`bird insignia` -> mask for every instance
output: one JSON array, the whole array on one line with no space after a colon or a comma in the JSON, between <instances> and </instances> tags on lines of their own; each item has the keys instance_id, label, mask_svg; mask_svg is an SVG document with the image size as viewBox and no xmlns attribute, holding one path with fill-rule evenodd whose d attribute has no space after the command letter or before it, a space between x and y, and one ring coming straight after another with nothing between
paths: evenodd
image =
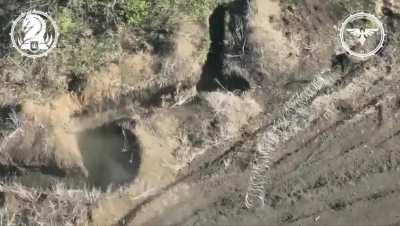
<instances>
[{"instance_id":1,"label":"bird insignia","mask_svg":"<svg viewBox=\"0 0 400 226\"><path fill-rule=\"evenodd\" d=\"M376 28L366 28L368 29L361 28L357 28L353 29L345 29L354 36L358 38L358 42L363 46L367 39L367 37L369 37L376 33L376 32L380 30Z\"/></svg>"}]
</instances>

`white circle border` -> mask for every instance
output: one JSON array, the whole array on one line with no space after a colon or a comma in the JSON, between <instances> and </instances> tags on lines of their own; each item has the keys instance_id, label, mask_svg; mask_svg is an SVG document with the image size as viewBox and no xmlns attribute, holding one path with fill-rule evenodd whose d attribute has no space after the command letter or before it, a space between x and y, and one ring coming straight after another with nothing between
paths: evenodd
<instances>
[{"instance_id":1,"label":"white circle border","mask_svg":"<svg viewBox=\"0 0 400 226\"><path fill-rule=\"evenodd\" d=\"M31 58L39 58L45 56L55 48L57 44L59 36L58 28L56 23L54 19L46 13L41 11L35 10L29 10L31 11L24 12L19 15L12 23L10 34L12 45L21 55ZM55 35L54 40L52 44L49 48L49 49L44 52L40 54L30 54L25 52L20 49L15 41L14 33L15 31L16 26L21 19L25 17L28 13L40 15L48 19L53 27Z\"/></svg>"},{"instance_id":2,"label":"white circle border","mask_svg":"<svg viewBox=\"0 0 400 226\"><path fill-rule=\"evenodd\" d=\"M341 44L344 50L351 55L354 56L361 58L367 58L372 56L379 52L383 47L385 41L386 35L384 26L382 22L375 16L369 13L363 12L358 12L347 17L343 23L341 24L340 33L340 38ZM364 54L355 52L351 50L344 40L344 31L347 25L350 21L353 21L360 18L364 18L368 19L378 25L379 28L381 32L381 38L379 43L375 49L369 52Z\"/></svg>"}]
</instances>

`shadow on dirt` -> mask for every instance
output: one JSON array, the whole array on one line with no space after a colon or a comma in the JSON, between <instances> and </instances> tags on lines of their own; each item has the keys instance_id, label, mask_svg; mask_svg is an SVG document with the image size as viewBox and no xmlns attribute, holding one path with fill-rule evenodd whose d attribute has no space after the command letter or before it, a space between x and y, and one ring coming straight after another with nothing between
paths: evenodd
<instances>
[{"instance_id":1,"label":"shadow on dirt","mask_svg":"<svg viewBox=\"0 0 400 226\"><path fill-rule=\"evenodd\" d=\"M14 114L18 114L21 110L21 105L19 104L16 104L12 105L8 105L0 106L0 129L2 129L4 127L10 126L10 123L12 123L12 121L11 119Z\"/></svg>"},{"instance_id":2,"label":"shadow on dirt","mask_svg":"<svg viewBox=\"0 0 400 226\"><path fill-rule=\"evenodd\" d=\"M242 91L250 89L250 85L248 81L239 75L231 75L227 76L223 74L224 56L225 47L224 43L225 39L226 25L226 19L227 9L225 5L221 5L216 8L212 14L209 19L209 30L211 43L208 54L206 63L203 67L201 78L197 85L197 91L214 91L218 89L225 89L231 91L240 90Z\"/></svg>"}]
</instances>

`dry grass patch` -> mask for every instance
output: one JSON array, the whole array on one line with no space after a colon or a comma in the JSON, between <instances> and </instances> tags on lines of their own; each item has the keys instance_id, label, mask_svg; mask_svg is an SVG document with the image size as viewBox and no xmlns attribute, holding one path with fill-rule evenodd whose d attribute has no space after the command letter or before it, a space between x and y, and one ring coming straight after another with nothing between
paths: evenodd
<instances>
[{"instance_id":1,"label":"dry grass patch","mask_svg":"<svg viewBox=\"0 0 400 226\"><path fill-rule=\"evenodd\" d=\"M122 92L121 72L119 67L115 64L111 64L103 70L92 75L89 75L87 85L82 95L82 101L84 105L101 105L104 101L108 100L112 100L114 101L118 100Z\"/></svg>"},{"instance_id":2,"label":"dry grass patch","mask_svg":"<svg viewBox=\"0 0 400 226\"><path fill-rule=\"evenodd\" d=\"M72 225L80 225L84 224L90 215L90 207L94 205L99 198L101 193L96 190L80 190L68 189L62 184L57 184L48 189L34 188L29 188L17 183L9 183L7 184L0 184L0 191L4 198L4 202L0 209L0 226L23 225Z\"/></svg>"},{"instance_id":3,"label":"dry grass patch","mask_svg":"<svg viewBox=\"0 0 400 226\"><path fill-rule=\"evenodd\" d=\"M204 97L215 112L219 122L221 123L220 130L221 137L228 139L238 134L239 130L248 123L249 119L257 115L262 112L261 106L248 94L241 96L237 96L232 93L228 92L212 92L204 95Z\"/></svg>"}]
</instances>

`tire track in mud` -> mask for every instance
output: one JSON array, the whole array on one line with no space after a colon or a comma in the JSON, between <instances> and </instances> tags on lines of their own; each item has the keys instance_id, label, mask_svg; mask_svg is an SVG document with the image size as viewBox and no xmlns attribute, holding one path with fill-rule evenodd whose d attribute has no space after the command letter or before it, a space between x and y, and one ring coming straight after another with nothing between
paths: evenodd
<instances>
[{"instance_id":1,"label":"tire track in mud","mask_svg":"<svg viewBox=\"0 0 400 226\"><path fill-rule=\"evenodd\" d=\"M328 140L339 139L337 140L346 139L344 133L348 126L347 124L351 124L357 126L358 122L352 123L353 119L358 116L365 116L363 112L373 109L370 104L366 104L368 105L362 107L359 112L350 116L346 116L346 118L337 122L334 127L330 127L330 129L319 135L313 139L314 145L319 145L316 147L304 147L300 149L305 149L310 150L304 161L300 161L300 162L291 172L299 170L302 164L312 164L322 159L311 160L314 158L322 154L326 148L331 150L329 154L332 155L332 149L336 149L338 151L337 155L329 158L333 159L339 155L344 153L348 150L353 148L356 146L352 146L347 148L343 151L339 150L344 147L336 148L335 147L336 144L324 141L324 140ZM359 146L365 142L361 140L357 146ZM372 112L369 114L374 115L375 112ZM299 149L296 153L300 153ZM325 139L321 139L321 135L323 138Z\"/></svg>"},{"instance_id":2,"label":"tire track in mud","mask_svg":"<svg viewBox=\"0 0 400 226\"><path fill-rule=\"evenodd\" d=\"M196 211L194 211L193 216L195 215L195 212L207 211L207 208L211 208L216 205L223 196L222 196L216 200L214 202L204 206L201 208L196 209ZM358 198L354 200L350 200L349 202L361 202L361 201L370 199L370 197L375 197L382 196L381 193L376 192L374 193L365 197L367 198ZM314 190L322 190L327 188L325 187L320 187L318 188L310 188L306 191L311 192ZM308 215L304 215L303 217L313 216L321 212L322 211L318 212L313 212L312 214ZM190 220L190 216L186 219L181 221L184 222L188 221ZM362 178L371 177L371 175L370 173L364 177ZM326 208L326 210L330 210L331 209L328 205ZM341 194L340 190L335 193L340 194ZM350 184L352 182L350 181L346 184ZM287 223L294 221L292 218L292 221L286 222ZM314 193L319 193L316 191L314 191ZM178 225L182 225L181 223L179 224L175 224ZM361 178L360 178L361 181L363 179ZM382 192L385 194L385 191ZM389 171L387 172L391 172L393 171ZM301 219L300 217L297 218ZM323 197L323 196L324 195L320 196ZM350 206L350 204L347 205Z\"/></svg>"},{"instance_id":3,"label":"tire track in mud","mask_svg":"<svg viewBox=\"0 0 400 226\"><path fill-rule=\"evenodd\" d=\"M272 118L267 114L272 114L270 113L265 113L259 116L248 124L262 125L254 129L245 128L245 131L243 133L244 139L251 138L251 141L256 136L264 131L271 126L276 119L282 114L280 109L276 109L272 112L273 117ZM351 83L351 79L360 77L361 71L362 71L364 64L362 63L351 68L337 79L337 80L331 89L333 89L328 93L333 93L343 88L347 85ZM320 132L316 134L302 143L300 148L294 151L294 153L298 152L302 147L306 147L315 139L321 134L329 130L338 126L347 119L340 120L340 119L332 125L327 128L325 128ZM318 95L309 100L312 102L321 95L326 92L326 87L320 91ZM285 159L286 154L278 159L274 165L273 163L272 168L275 165L279 165L279 163ZM231 149L226 151L221 158L227 155L233 151L231 147ZM234 146L244 145L243 142L238 141ZM319 118L311 122L312 125L316 124ZM292 153L287 153L288 157L292 155ZM337 68L333 63L332 68ZM336 69L331 73L335 73ZM289 140L288 143L292 141ZM341 70L344 72L344 69Z\"/></svg>"},{"instance_id":4,"label":"tire track in mud","mask_svg":"<svg viewBox=\"0 0 400 226\"><path fill-rule=\"evenodd\" d=\"M400 134L400 130L390 136L383 140L379 143L375 146L379 146L387 142L395 137L399 136Z\"/></svg>"},{"instance_id":5,"label":"tire track in mud","mask_svg":"<svg viewBox=\"0 0 400 226\"><path fill-rule=\"evenodd\" d=\"M263 130L259 129L251 132L243 132L242 137L237 139L213 148L207 152L212 154L205 159L212 160L206 162L204 158L197 159L198 163L191 166L188 170L189 173L183 179L172 185L169 187L171 188L177 185L186 181L200 181L204 176L209 175L213 175L217 173L221 167L221 162L225 159L230 157L235 153L239 151L243 148L250 145L251 146L257 133ZM339 126L344 125L351 119L358 114L362 114L362 110L363 111L369 108L374 108L374 105L380 101L381 102L382 94L377 96L369 97L370 101L366 104L360 107L355 111L343 119L337 121L331 126L326 129L324 133L329 133L329 131L337 129ZM320 132L315 135L305 143L309 144L320 137L323 136L324 132ZM308 145L303 145L301 148L297 149L295 153L299 153L301 149L307 149ZM282 160L278 160L277 165L282 164ZM350 147L350 148L356 149L356 147ZM130 220L134 219L134 217L131 217ZM292 154L294 158L296 157ZM222 148L227 147L229 148Z\"/></svg>"},{"instance_id":6,"label":"tire track in mud","mask_svg":"<svg viewBox=\"0 0 400 226\"><path fill-rule=\"evenodd\" d=\"M289 222L294 222L302 218L319 215L321 206L318 209L318 203L323 206L323 210L337 210L335 211L343 210L345 206L350 206L355 202L375 200L384 196L395 192L399 193L398 185L393 184L390 186L385 187L379 184L384 184L384 182L373 182L375 181L383 176L392 181L394 176L399 176L397 172L400 168L398 163L396 170L393 165L392 168L388 167L388 169L383 171L372 168L368 166L363 168L367 168L368 172L364 170L360 172L358 177L351 177L352 169L341 173L350 177L347 181L344 181L340 178L336 178L337 182L324 178L325 183L320 186L310 186L303 188L297 186L297 190L293 191L291 188L292 194L297 194L294 198L296 199L295 203L297 203L294 207L290 204L286 204L281 201L279 205L275 207L277 211L286 212L286 208L294 210L310 209L317 208L310 214L292 214L291 218L297 215L296 220L292 220ZM350 194L347 196L353 196L353 192L346 191L346 187L351 188L356 192L358 188L353 186L360 186L368 193L364 196L367 198L360 197L351 199L348 201L343 194ZM285 194L280 193L280 199L285 199ZM295 181L291 183L298 185L303 183ZM327 201L326 193L329 192L330 197ZM376 165L378 168L383 165L378 162ZM321 171L321 175L327 174L322 172ZM308 178L303 178L302 181L306 180ZM299 205L302 208L295 208ZM303 207L308 204L308 208ZM389 187L389 190L385 189ZM383 191L380 190L384 188Z\"/></svg>"},{"instance_id":7,"label":"tire track in mud","mask_svg":"<svg viewBox=\"0 0 400 226\"><path fill-rule=\"evenodd\" d=\"M378 191L359 197L353 198L354 199L344 201L342 198L338 198L333 202L327 203L327 206L314 212L301 215L294 217L289 220L284 221L281 223L287 223L292 224L305 219L310 218L316 218L314 217L333 210L333 211L337 213L351 208L356 205L363 202L368 202L372 201L376 202L383 201L383 202L392 197L398 196L400 193L400 188L393 188L391 189L386 189ZM341 193L341 191L337 191L336 194Z\"/></svg>"},{"instance_id":8,"label":"tire track in mud","mask_svg":"<svg viewBox=\"0 0 400 226\"><path fill-rule=\"evenodd\" d=\"M296 144L301 144L297 149L291 150L282 157L274 164L277 172L286 166L286 162L290 159L302 158L301 155L306 152L309 154L309 158L313 155L324 155L328 150L324 151L312 149L308 150L316 140L323 139L324 135L332 133L339 134L349 126L351 120L358 115L362 115L364 110L371 110L370 116L376 121L373 128L380 128L384 126L386 119L382 117L382 108L374 106L378 103L383 100L383 96L391 92L383 85L384 79L381 77L373 81L367 81L371 85L365 89L364 95L367 94L367 103L360 107L358 105L350 114L344 115L344 117L335 121L322 131L315 133L317 126L310 129L312 136L306 138L304 143L298 141L299 137L303 139L302 135L290 141L291 145ZM211 164L204 167L204 174L209 174L216 171L223 160L231 157L237 152L243 149L249 149L245 146L252 146L256 136L271 124L270 118L265 114L260 121L266 120L260 127L250 131L242 138L249 138L249 140L243 141L240 140L232 145L229 145L227 150L226 148L220 156L221 151L216 154L217 158ZM356 151L363 148L365 141L361 141L356 144L349 145L344 151L339 148L331 158L327 159L316 159L309 164L296 166L298 170L303 169L308 167L312 168L312 165L322 161L329 161L333 159L339 162L346 158L352 153L356 159L357 157ZM383 199L391 195L400 193L398 189L394 189L381 192L376 192L362 197L348 201L354 204L372 199L376 200ZM334 86L339 90L345 87L353 82L354 76L350 76ZM397 131L387 136L379 137L382 143L382 138L386 142L390 141L393 137L397 137ZM370 180L369 178L374 171L364 171L361 179ZM386 153L377 157L379 161L384 161ZM394 172L393 167L383 172ZM354 105L366 102L363 96L361 101ZM206 208L212 208L212 205L202 208L207 212ZM348 180L349 184L354 183L354 180ZM328 186L322 186L322 189L327 189ZM376 165L378 168L381 164L377 163ZM355 77L361 77L363 73L359 73L361 75ZM282 181L287 178L281 177ZM368 136L361 139L368 139ZM291 171L290 172L296 171L296 168ZM365 67L362 64L360 68ZM351 169L347 172L353 172ZM336 193L340 194L341 190ZM367 165L366 169L370 168ZM373 89L374 86L378 88ZM380 146L381 143L375 147ZM391 82L396 83L396 81ZM383 196L378 198L378 196Z\"/></svg>"},{"instance_id":9,"label":"tire track in mud","mask_svg":"<svg viewBox=\"0 0 400 226\"><path fill-rule=\"evenodd\" d=\"M383 95L380 95L373 98L372 99L369 103L363 106L351 115L349 116L345 119L341 120L335 122L334 126L327 129L326 132L329 132L330 129L337 128L338 126L346 124L346 120L349 120L355 116L355 115L360 114L365 110L369 108L374 109L374 105L381 100L382 96ZM315 139L321 136L321 133L315 135L314 138ZM377 111L376 111L370 114L374 115L378 113ZM308 143L311 143L312 141L313 140L309 140ZM305 149L308 148L306 147L308 146L301 147ZM355 149L358 147L352 147L351 148ZM294 158L296 157L294 156L293 156Z\"/></svg>"},{"instance_id":10,"label":"tire track in mud","mask_svg":"<svg viewBox=\"0 0 400 226\"><path fill-rule=\"evenodd\" d=\"M210 148L213 150L206 151L211 154L204 158L199 158L192 164L194 169L198 168L202 168L201 163L211 160L212 164L222 161L223 159L236 152L245 146L253 146L257 136L261 133L263 133L267 128L271 126L276 119L279 118L281 109L277 109L276 112L271 113L276 116L274 117L270 118L267 112L253 119L248 125L261 125L256 127L249 126L244 128L242 132L241 137L225 142L229 144L223 144L220 146L225 146L229 148L215 147L217 148ZM345 76L338 80L344 79L348 75ZM310 101L314 100L318 95L310 100ZM318 134L314 136L318 137ZM223 152L219 151L223 149ZM309 141L305 142L308 143Z\"/></svg>"},{"instance_id":11,"label":"tire track in mud","mask_svg":"<svg viewBox=\"0 0 400 226\"><path fill-rule=\"evenodd\" d=\"M227 141L223 144L214 147L207 151L210 155L205 156L195 160L195 161L186 171L187 174L179 180L166 188L163 192L166 192L170 189L178 185L187 181L198 181L205 176L217 174L221 168L221 163L243 149L249 149L248 146L254 145L257 135L270 125L272 124L269 117L265 114L254 121L264 121L260 127L254 128L245 128L241 137ZM337 128L341 125L346 124L347 120L351 119L357 112L345 118L334 122L334 125L327 128L322 132L315 134L312 138L307 140L301 147L293 152L287 153L287 157L291 158L291 157L295 158L296 154L307 148L314 140L323 136L324 132L328 133ZM340 89L351 82L351 79L344 79L347 75L342 79L346 81L336 84L335 89ZM376 96L377 99L373 100L364 107L359 110L358 113L363 110L374 105L381 96ZM125 222L128 222L135 218L140 209L135 208L134 214L124 219ZM285 158L283 157L277 161L275 165L285 164ZM144 204L148 204L159 197L153 197L155 198Z\"/></svg>"},{"instance_id":12,"label":"tire track in mud","mask_svg":"<svg viewBox=\"0 0 400 226\"><path fill-rule=\"evenodd\" d=\"M244 135L242 138L236 139L238 140L231 145L221 145L223 146L227 146L231 148L226 149L226 151L213 160L211 165L214 165L214 163L218 163L222 161L229 156L229 154L233 153L237 150L240 150L240 147L242 147L248 144L248 142L244 142L243 140L245 140L248 138L250 138L263 129L259 128L258 131L245 134ZM123 106L123 103L127 100L132 96L131 94L127 94L126 97L121 98L124 99L117 104L118 105ZM123 117L129 114L130 113L126 114L121 114L117 117ZM143 98L143 95L142 92L138 93L142 96L141 98ZM340 83L340 85L343 85L345 83ZM98 117L104 117L99 114L100 116ZM360 68L358 68L354 70L358 70ZM110 113L106 113L104 114L108 114ZM137 99L137 96L136 98L133 99ZM151 96L150 99L152 99ZM151 90L153 89L148 89Z\"/></svg>"},{"instance_id":13,"label":"tire track in mud","mask_svg":"<svg viewBox=\"0 0 400 226\"><path fill-rule=\"evenodd\" d=\"M220 146L227 146L231 148L217 148L213 149L217 152L211 152L215 158L211 158L212 159L211 163L204 164L204 158L198 162L203 163L203 164L199 164L189 170L190 173L185 176L182 180L178 181L169 187L171 188L186 180L193 181L198 181L205 175L213 175L219 171L221 162L232 154L236 152L241 150L244 146L252 143L256 133L262 131L261 129L252 133L245 133L242 135L251 140L246 140L242 138L230 143L230 145L225 144ZM352 118L357 112L360 113L361 111L373 106L377 101L380 97L379 96L371 99L373 100L371 101L356 112L344 119L336 121L333 126L329 127L326 130L327 133L330 129L336 128L341 125L346 124L346 119L348 120ZM311 143L313 139L320 137L322 133L319 133L314 136L314 138L307 141L307 143ZM125 219L126 220L131 220L135 218L131 216ZM301 148L307 148L307 144ZM221 154L221 150L226 150L224 151ZM210 157L208 155L208 160ZM168 190L167 188L164 192ZM300 151L300 149L297 150ZM138 211L138 209L135 210ZM126 221L124 222L130 222Z\"/></svg>"},{"instance_id":14,"label":"tire track in mud","mask_svg":"<svg viewBox=\"0 0 400 226\"><path fill-rule=\"evenodd\" d=\"M375 94L374 96L368 96L361 99L358 103L363 102L367 102L367 103L355 109L353 107L353 111L346 115L342 116L342 119L339 118L336 122L331 122L332 125L326 128L318 128L318 125L314 127L310 128L309 132L316 131L320 131L311 137L307 139L302 142L297 141L301 146L287 153L286 153L277 160L273 166L274 167L282 163L288 158L294 157L294 154L296 154L302 150L307 148L321 136L327 136L331 131L344 124L349 120L351 120L355 115L359 114L367 108L370 107L374 107L380 100L384 95L387 90L383 90L379 88L383 81L379 77L374 81L369 82L374 85L379 92L377 93L371 92ZM365 90L365 93L369 92L369 90ZM293 143L293 141L289 141L289 143ZM314 124L318 124L315 121ZM393 85L389 87L394 87ZM361 100L366 99L367 100ZM324 125L321 126L324 127ZM312 149L309 150L312 151Z\"/></svg>"},{"instance_id":15,"label":"tire track in mud","mask_svg":"<svg viewBox=\"0 0 400 226\"><path fill-rule=\"evenodd\" d=\"M302 146L294 151L284 155L276 164L275 167L280 164L283 164L283 161L290 157L291 157L295 158L294 154L298 154L301 150L305 149L310 150L311 154L317 155L314 153L316 152L312 152L313 148L309 146L311 143L316 142L320 139L321 136L324 137L329 133L330 134L340 134L341 133L334 130L338 129L339 125L347 124L346 123L346 121L350 120L357 115L359 116L363 116L362 110L363 111L364 111L369 108L372 110L374 107L375 98L371 103L364 106L356 112L358 112L358 113L351 116L346 119L336 122L334 126L330 127L326 130L325 130L313 137ZM362 145L365 141L360 141L360 144L355 146L354 145L345 150L341 152L346 153L355 148L358 146ZM379 113L376 111L374 111L369 113L372 115ZM293 171L294 171L300 167L301 166L297 166ZM368 120L366 117L364 120ZM332 131L331 130L335 131L332 133ZM393 134L394 135L397 133Z\"/></svg>"},{"instance_id":16,"label":"tire track in mud","mask_svg":"<svg viewBox=\"0 0 400 226\"><path fill-rule=\"evenodd\" d=\"M276 184L274 192L278 192L284 183L292 181L295 185L299 180L304 181L311 177L311 181L308 186L310 188L314 187L318 188L321 187L319 181L321 181L321 175L328 175L335 176L336 179L331 181L337 183L338 186L344 183L350 183L362 180L362 177L374 173L390 172L396 170L400 164L396 162L396 158L392 161L388 161L388 158L392 158L391 155L394 152L382 149L380 154L374 154L375 158L368 162L369 156L373 154L365 155L365 153L371 148L363 147L359 151L351 156L344 156L333 161L329 165L329 167L322 167L327 165L325 162L312 165L320 169L317 173L313 173L313 168L306 168L303 172L286 177L280 184ZM342 178L338 177L338 175L343 175L346 177ZM327 181L323 179L323 184L325 185ZM364 153L364 157L359 155ZM400 157L397 159L400 163ZM358 160L359 162L354 162L354 160ZM387 167L381 167L385 165L386 163ZM347 168L343 166L348 166ZM353 172L355 170L358 172Z\"/></svg>"},{"instance_id":17,"label":"tire track in mud","mask_svg":"<svg viewBox=\"0 0 400 226\"><path fill-rule=\"evenodd\" d=\"M315 187L304 188L304 193L309 192L307 193L312 193L317 194L317 196L313 196L313 200L317 199L318 200L324 200L324 195L323 191L327 191L328 188L330 192L334 191L326 186L321 186L323 187ZM382 196L380 192L375 192L370 195L366 195L365 198L357 198L353 200L347 201L350 203L360 202L366 200L370 199L371 196L372 198ZM374 175L378 176L383 172L374 173L373 170L372 171L368 173L364 173L364 175L356 180L364 181L368 181L369 179L367 178L374 176ZM334 193L339 195L343 193L341 187L345 186L352 186L352 181L350 180L345 184L341 183L340 188L338 187L337 187L335 192ZM301 215L297 217L295 215L292 217L296 217L296 219L301 219L307 217L315 216L321 213L323 211L316 211L311 214ZM211 205L204 206L202 210L207 211L207 208L211 208L215 205L213 204L209 204ZM325 207L326 211L333 209L329 207L328 202ZM294 218L290 221L285 221L281 223L284 223L295 222ZM274 207L278 211L282 210L283 207ZM385 172L387 173L391 172L392 173L396 173L393 169ZM296 190L291 189L292 193L295 194ZM387 191L383 191L383 195L385 192L389 192L389 194L391 190ZM300 198L296 202L300 201L303 197L298 197ZM292 206L292 210L297 208ZM302 209L305 207L300 207L297 209ZM298 182L294 182L294 184L299 184ZM393 189L397 192L398 189ZM350 204L346 205L350 207ZM200 210L197 210L198 213ZM286 211L281 211L284 212L288 212Z\"/></svg>"},{"instance_id":18,"label":"tire track in mud","mask_svg":"<svg viewBox=\"0 0 400 226\"><path fill-rule=\"evenodd\" d=\"M300 168L305 168L314 165L314 166L328 164L332 162L338 161L342 161L342 159L349 155L354 151L356 151L360 148L362 148L366 145L371 146L371 145L372 144L365 140L362 140L360 144L351 146L351 147L344 150L340 149L342 148L337 149L338 153L335 155L328 158L316 160L306 165L305 166L302 160L301 161L301 156L293 156L294 161L298 161L299 163L295 167L291 167L294 169L289 170L282 174L278 174L278 178L283 176L286 178L296 177L296 172L300 171L302 169ZM331 150L330 148L326 148L319 146L315 149L316 150ZM393 135L400 133L397 131L392 134L389 135L389 137L393 137ZM373 145L373 143L372 142L373 147L378 147L381 145ZM383 140L387 139L386 137L382 137L384 138L380 138ZM278 184L274 184L279 186L281 183L278 182ZM382 141L378 140L374 142L380 142ZM345 131L346 127L342 129ZM277 171L282 169L275 169ZM339 130L337 133L341 133ZM333 155L332 154L331 151L329 154ZM282 164L286 166L288 164ZM322 151L320 154L324 153ZM314 150L314 149L311 148L311 150ZM307 150L306 148L303 149Z\"/></svg>"},{"instance_id":19,"label":"tire track in mud","mask_svg":"<svg viewBox=\"0 0 400 226\"><path fill-rule=\"evenodd\" d=\"M137 213L148 204L162 196L162 194L175 187L182 183L193 181L201 181L202 178L213 175L217 174L221 169L221 162L231 154L240 150L244 145L248 144L249 141L243 141L246 139L240 139L227 149L221 149L225 150L221 155L217 155L213 154L212 156L216 156L216 158L213 158L211 162L204 165L204 160L202 161L203 165L197 168L192 168L190 172L179 180L169 186L162 191L157 195L152 197L138 205L135 209L132 210L130 214L120 221L119 223L133 221ZM248 134L246 134L247 138L254 139L254 137L252 137ZM219 148L214 148L220 153ZM224 178L222 174L220 178ZM210 153L215 153L214 151Z\"/></svg>"},{"instance_id":20,"label":"tire track in mud","mask_svg":"<svg viewBox=\"0 0 400 226\"><path fill-rule=\"evenodd\" d=\"M374 180L370 179L372 175L379 176L385 174L395 174L400 168L400 156L391 157L396 154L397 151L385 150L385 148L375 151L381 154L369 154L374 156L373 160L367 156L361 159L359 155L371 149L370 148L364 147L359 147L363 149L358 152L353 154L353 157L349 157L343 156L335 160L335 162L340 163L339 167L334 167L335 164L331 163L328 170L323 170L322 166L327 164L323 162L313 166L310 165L307 171L302 172L301 175L293 175L289 178L285 177L285 181L293 181L289 183L298 186L305 183L309 184L306 188L297 187L297 191L301 194L296 198L300 200L305 197L310 201L310 193L317 194L321 193L320 198L313 196L312 200L323 199L325 193L321 190L329 188L329 191L333 194L332 192L339 194L343 193L340 188L344 186L353 186L358 184L363 181ZM344 171L340 170L336 171L336 169L341 169L340 164L342 167L351 165L356 160L363 162L362 165L355 166L354 168L347 169ZM317 178L317 181L309 183L309 182L298 182L296 178L302 178L301 181L307 181L308 178L313 178ZM373 190L372 194L366 197L373 197L382 196ZM308 176L312 174L313 168L318 168L319 170L315 176ZM336 176L336 179L333 180L321 175L327 175ZM318 181L325 181L316 187L315 186ZM282 194L282 192L274 191L275 195ZM320 212L313 212L312 216L318 215ZM339 191L332 190L332 188L339 188ZM344 175L345 178L338 177L337 175ZM357 199L355 201L363 201L366 199ZM394 141L396 136L390 135ZM351 200L346 202L352 203L353 201ZM397 130L394 134L400 133ZM307 215L303 217L311 217ZM379 145L375 145L377 148Z\"/></svg>"},{"instance_id":21,"label":"tire track in mud","mask_svg":"<svg viewBox=\"0 0 400 226\"><path fill-rule=\"evenodd\" d=\"M309 149L310 153L308 154L314 154L312 148L309 148L311 144L321 137L321 136L324 137L328 134L333 130L337 129L339 126L343 125L347 122L346 121L350 120L358 113L374 105L376 100L374 99L369 103L361 107L358 111L348 115L343 118L336 121L330 126L322 130L303 142L302 143L299 148L298 148L293 151L286 153L273 164L272 169L276 168L277 166L281 165L290 158L296 158L295 154L297 154L303 150L305 150ZM301 166L297 166L296 168L291 171L294 171L300 167ZM309 129L312 130L316 130L314 129Z\"/></svg>"},{"instance_id":22,"label":"tire track in mud","mask_svg":"<svg viewBox=\"0 0 400 226\"><path fill-rule=\"evenodd\" d=\"M228 177L239 181L236 174L228 173L223 168L217 167L211 172L209 171L205 176L203 170L195 171L182 177L173 183L163 188L159 191L149 196L139 203L114 225L136 225L135 218L143 217L139 215L146 213L146 208L151 208L152 203L160 201L171 193L181 193L183 197L180 203L176 208L180 208L181 202L184 203L188 202L190 207L197 206L198 210L203 208L205 204L198 205L191 203L196 200L202 203L199 194L206 196L210 195L206 191L211 192L211 189L218 187L217 195L215 194L211 195L215 201L218 200L220 196L225 194L222 191L235 186L235 184L224 184ZM191 191L190 194L186 194L186 191L182 193L182 186L190 186ZM156 219L148 219L152 222L157 221ZM209 200L208 199L205 203L214 202ZM161 222L163 217L158 217ZM148 226L148 223L144 224ZM241 176L245 179L245 177Z\"/></svg>"}]
</instances>

